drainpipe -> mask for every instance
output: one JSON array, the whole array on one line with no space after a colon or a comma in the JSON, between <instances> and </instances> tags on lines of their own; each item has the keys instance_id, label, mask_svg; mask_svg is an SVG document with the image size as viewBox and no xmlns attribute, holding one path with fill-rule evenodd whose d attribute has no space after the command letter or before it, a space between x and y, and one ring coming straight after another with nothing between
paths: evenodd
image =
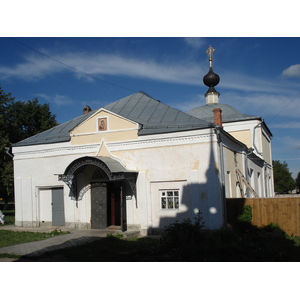
<instances>
[{"instance_id":1,"label":"drainpipe","mask_svg":"<svg viewBox=\"0 0 300 300\"><path fill-rule=\"evenodd\" d=\"M263 153L259 151L256 145L255 140L255 136L256 128L258 128L263 123L263 119L261 122L254 127L253 138L253 145L256 151L259 155L263 156Z\"/></svg>"},{"instance_id":2,"label":"drainpipe","mask_svg":"<svg viewBox=\"0 0 300 300\"><path fill-rule=\"evenodd\" d=\"M5 147L6 154L10 156L11 158L15 157L9 152L10 148L11 147Z\"/></svg>"},{"instance_id":3,"label":"drainpipe","mask_svg":"<svg viewBox=\"0 0 300 300\"><path fill-rule=\"evenodd\" d=\"M252 154L254 150L253 148L249 148L246 150L249 150L245 152L246 156L245 154L245 165L246 173L245 171L246 179L249 183L250 182L249 173L248 157L248 156ZM250 192L248 188L247 191L247 197L250 197Z\"/></svg>"}]
</instances>

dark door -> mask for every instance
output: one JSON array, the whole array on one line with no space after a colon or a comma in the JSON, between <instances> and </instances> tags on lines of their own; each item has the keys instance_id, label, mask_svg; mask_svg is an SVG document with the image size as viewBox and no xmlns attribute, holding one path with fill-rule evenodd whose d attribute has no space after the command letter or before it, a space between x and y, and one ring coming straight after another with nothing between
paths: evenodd
<instances>
[{"instance_id":1,"label":"dark door","mask_svg":"<svg viewBox=\"0 0 300 300\"><path fill-rule=\"evenodd\" d=\"M92 186L91 199L91 224L93 229L106 229L107 227L107 188L105 184L96 184Z\"/></svg>"},{"instance_id":2,"label":"dark door","mask_svg":"<svg viewBox=\"0 0 300 300\"><path fill-rule=\"evenodd\" d=\"M120 188L118 185L118 183L114 183L109 186L109 192L108 215L108 226L120 226L121 224L121 213L120 194Z\"/></svg>"},{"instance_id":3,"label":"dark door","mask_svg":"<svg viewBox=\"0 0 300 300\"><path fill-rule=\"evenodd\" d=\"M52 226L63 226L65 225L64 206L64 201L63 188L53 188L52 191Z\"/></svg>"},{"instance_id":4,"label":"dark door","mask_svg":"<svg viewBox=\"0 0 300 300\"><path fill-rule=\"evenodd\" d=\"M127 225L126 208L126 201L124 193L124 189L122 186L120 189L120 198L121 214L121 227L122 231L127 231Z\"/></svg>"}]
</instances>

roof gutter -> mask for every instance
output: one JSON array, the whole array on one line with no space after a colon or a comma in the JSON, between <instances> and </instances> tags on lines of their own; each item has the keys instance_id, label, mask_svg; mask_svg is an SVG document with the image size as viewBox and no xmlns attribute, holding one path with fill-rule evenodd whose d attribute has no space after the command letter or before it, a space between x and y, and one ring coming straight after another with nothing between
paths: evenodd
<instances>
[{"instance_id":1,"label":"roof gutter","mask_svg":"<svg viewBox=\"0 0 300 300\"><path fill-rule=\"evenodd\" d=\"M259 155L263 156L263 153L259 151L256 145L255 140L255 136L256 138L255 133L257 128L263 123L263 119L258 123L260 124L258 124L254 127L253 136L253 145L256 151Z\"/></svg>"},{"instance_id":2,"label":"roof gutter","mask_svg":"<svg viewBox=\"0 0 300 300\"><path fill-rule=\"evenodd\" d=\"M5 147L5 151L7 155L8 155L13 159L14 156L12 156L14 155L9 152L10 151L10 147Z\"/></svg>"}]
</instances>

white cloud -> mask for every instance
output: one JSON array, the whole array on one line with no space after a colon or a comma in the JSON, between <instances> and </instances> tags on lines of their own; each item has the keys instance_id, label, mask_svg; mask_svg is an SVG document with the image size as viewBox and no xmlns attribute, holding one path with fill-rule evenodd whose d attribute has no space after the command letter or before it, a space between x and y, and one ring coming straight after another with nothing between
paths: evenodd
<instances>
[{"instance_id":1,"label":"white cloud","mask_svg":"<svg viewBox=\"0 0 300 300\"><path fill-rule=\"evenodd\" d=\"M241 112L247 114L252 114L264 117L268 120L272 121L273 120L278 122L283 117L294 118L298 118L299 114L298 109L300 105L300 98L294 95L289 95L281 93L276 94L270 93L247 93L227 92L221 94L220 99L220 103L225 103L231 105L237 109Z\"/></svg>"},{"instance_id":2,"label":"white cloud","mask_svg":"<svg viewBox=\"0 0 300 300\"><path fill-rule=\"evenodd\" d=\"M93 80L97 78L101 80L106 80L101 76L108 75L123 76L135 78L141 78L172 83L186 84L200 86L202 78L207 72L207 68L203 68L196 62L192 61L177 61L175 64L168 61L157 61L153 59L141 59L120 54L68 52L59 55L42 50L45 54L53 59L41 56L31 55L24 57L24 62L8 67L4 67L0 66L0 78L5 79L12 79L19 78L25 80L37 80L53 74L65 72L72 72L78 79ZM281 102L291 94L291 90L299 87L289 84L288 88L284 82L274 79L267 80L257 77L253 77L243 74L220 70L220 84L215 88L222 94L227 90L237 90L247 92L255 92L260 93L255 98L270 98L275 96L261 94L263 93L278 94ZM200 46L203 41L199 38L186 38L187 43ZM263 103L256 103L262 106ZM89 76L84 75L89 74Z\"/></svg>"},{"instance_id":3,"label":"white cloud","mask_svg":"<svg viewBox=\"0 0 300 300\"><path fill-rule=\"evenodd\" d=\"M77 77L81 78L92 79L83 73L96 77L103 75L114 75L136 77L175 83L190 84L199 84L199 78L204 73L198 65L191 63L177 64L163 63L152 60L144 60L112 54L95 54L73 53L66 53L60 56L47 54L55 60L44 57L40 57L31 55L26 57L24 62L11 67L0 67L0 78L19 78L27 80L35 80L57 72L70 71L75 72ZM58 63L57 61L63 62Z\"/></svg>"},{"instance_id":4,"label":"white cloud","mask_svg":"<svg viewBox=\"0 0 300 300\"><path fill-rule=\"evenodd\" d=\"M44 76L54 72L60 71L62 69L62 65L59 65L53 61L49 59L42 57L38 57L35 55L30 55L25 57L25 61L16 65L12 67L4 67L0 66L0 77L5 79L8 78L19 78L30 81L39 79Z\"/></svg>"},{"instance_id":5,"label":"white cloud","mask_svg":"<svg viewBox=\"0 0 300 300\"><path fill-rule=\"evenodd\" d=\"M184 40L188 45L193 47L194 48L199 49L206 43L202 38L198 37L188 37L184 38Z\"/></svg>"},{"instance_id":6,"label":"white cloud","mask_svg":"<svg viewBox=\"0 0 300 300\"><path fill-rule=\"evenodd\" d=\"M290 122L284 123L275 123L271 125L273 127L271 128L287 129L300 129L300 122L295 120Z\"/></svg>"},{"instance_id":7,"label":"white cloud","mask_svg":"<svg viewBox=\"0 0 300 300\"><path fill-rule=\"evenodd\" d=\"M74 103L74 101L70 99L66 96L55 94L57 95L51 96L44 94L37 94L37 97L43 98L50 102L51 103L55 104L57 106L61 106L68 105Z\"/></svg>"},{"instance_id":8,"label":"white cloud","mask_svg":"<svg viewBox=\"0 0 300 300\"><path fill-rule=\"evenodd\" d=\"M244 74L240 73L236 73L228 71L224 71L220 76L220 82L216 89L219 87L225 89L230 89L243 91L250 92L276 93L290 93L293 86L289 85L287 89L286 83L277 80L273 78L269 80L264 79L257 76L251 76Z\"/></svg>"},{"instance_id":9,"label":"white cloud","mask_svg":"<svg viewBox=\"0 0 300 300\"><path fill-rule=\"evenodd\" d=\"M300 64L295 64L297 65L293 65L288 68L284 70L283 69L282 76L287 77L300 77Z\"/></svg>"},{"instance_id":10,"label":"white cloud","mask_svg":"<svg viewBox=\"0 0 300 300\"><path fill-rule=\"evenodd\" d=\"M186 101L182 101L175 103L169 103L169 105L175 108L184 112L186 112L196 107L200 106L205 105L205 98L203 94L198 94L200 95L196 95L190 99Z\"/></svg>"}]
</instances>

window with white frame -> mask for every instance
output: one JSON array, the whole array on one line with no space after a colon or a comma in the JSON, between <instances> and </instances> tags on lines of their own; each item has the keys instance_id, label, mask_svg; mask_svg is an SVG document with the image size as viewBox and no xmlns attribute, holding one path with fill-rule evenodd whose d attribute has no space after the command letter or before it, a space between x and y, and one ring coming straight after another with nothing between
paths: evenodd
<instances>
[{"instance_id":1,"label":"window with white frame","mask_svg":"<svg viewBox=\"0 0 300 300\"><path fill-rule=\"evenodd\" d=\"M161 209L179 209L179 189L167 189L165 190L160 190L160 197L161 205Z\"/></svg>"}]
</instances>

